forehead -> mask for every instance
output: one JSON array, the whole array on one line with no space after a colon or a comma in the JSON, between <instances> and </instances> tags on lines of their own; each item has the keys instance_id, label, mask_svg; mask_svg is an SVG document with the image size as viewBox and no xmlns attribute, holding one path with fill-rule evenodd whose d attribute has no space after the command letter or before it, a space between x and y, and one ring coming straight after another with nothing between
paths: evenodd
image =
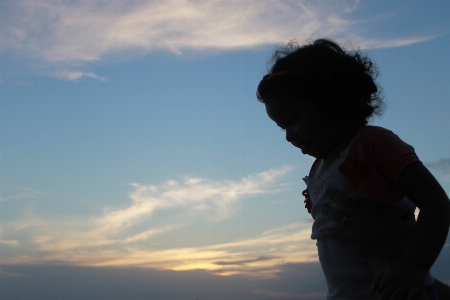
<instances>
[{"instance_id":1,"label":"forehead","mask_svg":"<svg viewBox=\"0 0 450 300\"><path fill-rule=\"evenodd\" d=\"M304 111L309 109L308 107L312 105L305 101L269 101L265 103L266 111L269 117L274 121L278 123L281 122L281 123L287 118L295 114L298 114Z\"/></svg>"}]
</instances>

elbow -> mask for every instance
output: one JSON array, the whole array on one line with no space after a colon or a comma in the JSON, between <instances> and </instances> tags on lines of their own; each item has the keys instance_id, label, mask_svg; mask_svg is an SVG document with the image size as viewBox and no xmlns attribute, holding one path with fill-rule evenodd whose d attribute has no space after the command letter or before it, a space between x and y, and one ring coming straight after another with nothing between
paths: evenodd
<instances>
[{"instance_id":1,"label":"elbow","mask_svg":"<svg viewBox=\"0 0 450 300\"><path fill-rule=\"evenodd\" d=\"M448 199L445 201L440 201L431 205L425 207L419 208L419 217L417 221L421 223L424 222L430 224L434 224L439 228L444 229L444 228L448 231L450 224L450 202Z\"/></svg>"},{"instance_id":2,"label":"elbow","mask_svg":"<svg viewBox=\"0 0 450 300\"><path fill-rule=\"evenodd\" d=\"M442 223L441 227L446 227L448 231L448 229L450 225L450 201L447 199L443 204L438 207L435 208L435 214L437 214L437 219Z\"/></svg>"},{"instance_id":3,"label":"elbow","mask_svg":"<svg viewBox=\"0 0 450 300\"><path fill-rule=\"evenodd\" d=\"M443 211L446 211L446 215L447 225L448 228L450 225L450 202L447 198L446 205L446 210Z\"/></svg>"}]
</instances>

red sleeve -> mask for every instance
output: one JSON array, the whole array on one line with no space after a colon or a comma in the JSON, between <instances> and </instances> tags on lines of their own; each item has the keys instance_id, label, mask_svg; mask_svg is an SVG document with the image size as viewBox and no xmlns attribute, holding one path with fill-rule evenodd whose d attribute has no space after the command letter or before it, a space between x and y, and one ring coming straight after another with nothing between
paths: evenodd
<instances>
[{"instance_id":1,"label":"red sleeve","mask_svg":"<svg viewBox=\"0 0 450 300\"><path fill-rule=\"evenodd\" d=\"M387 181L394 185L403 169L410 164L419 160L412 146L406 143L391 131L381 127L369 126L362 138L362 142L366 151L367 157L369 161L379 173L385 177Z\"/></svg>"},{"instance_id":2,"label":"red sleeve","mask_svg":"<svg viewBox=\"0 0 450 300\"><path fill-rule=\"evenodd\" d=\"M359 195L373 202L383 204L391 204L396 202L405 196L401 190L395 184L400 174L404 169L408 165L419 160L412 146L409 145L400 139L397 135L386 129L374 126L364 126L358 133L353 140L346 158L343 163L339 166L339 170L343 173L353 186Z\"/></svg>"}]
</instances>

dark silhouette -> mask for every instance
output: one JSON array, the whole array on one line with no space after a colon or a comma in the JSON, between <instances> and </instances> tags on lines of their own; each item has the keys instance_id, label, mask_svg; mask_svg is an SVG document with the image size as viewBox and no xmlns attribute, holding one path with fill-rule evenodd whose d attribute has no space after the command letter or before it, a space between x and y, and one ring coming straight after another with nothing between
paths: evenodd
<instances>
[{"instance_id":1,"label":"dark silhouette","mask_svg":"<svg viewBox=\"0 0 450 300\"><path fill-rule=\"evenodd\" d=\"M308 188L303 192L306 207L314 219L311 238L317 240L319 257L328 287L327 299L376 299L378 294L379 299L414 299L418 297L438 300L434 281L429 271L444 245L450 225L450 201L441 186L420 161L413 148L389 130L380 127L367 125L371 118L381 115L384 109L380 88L375 82L378 72L371 60L357 51L348 53L332 40L320 39L303 46L291 42L275 51L269 72L261 81L257 90L257 99L265 105L268 116L286 132L286 140L301 149L302 153L316 158L309 175L304 178ZM372 210L390 211L392 216L382 218L383 214L373 215L379 217L373 222L380 222L381 227L370 227L367 219L335 210L333 219L329 215L333 208L338 208L327 192L331 188L350 195L355 202L362 202L364 197L373 203ZM362 243L352 249L344 239L337 240L324 232L335 232L341 226L353 226L360 223L364 225L355 228L380 230L372 232L373 238L361 239ZM411 225L410 230L383 240L383 234L390 231L390 222L401 220ZM381 243L385 244L393 239L398 241L387 248L373 246ZM416 206L422 211L416 223L414 216ZM359 230L359 234L365 233L367 238L370 231Z\"/></svg>"}]
</instances>

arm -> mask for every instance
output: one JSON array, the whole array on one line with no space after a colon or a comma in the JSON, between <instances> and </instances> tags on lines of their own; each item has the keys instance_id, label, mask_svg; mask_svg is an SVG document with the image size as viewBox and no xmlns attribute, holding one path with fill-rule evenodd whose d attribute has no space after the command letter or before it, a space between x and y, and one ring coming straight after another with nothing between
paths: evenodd
<instances>
[{"instance_id":1,"label":"arm","mask_svg":"<svg viewBox=\"0 0 450 300\"><path fill-rule=\"evenodd\" d=\"M394 211L392 206L380 208L366 199L361 199L355 200L336 190L330 189L328 194L332 200L336 202L342 209L327 207L323 213L341 224L343 217L348 217L343 228L335 229L327 229L325 235L330 238L334 238L353 249L365 259L372 270L375 276L382 274L386 267L399 260L402 256L412 231L415 225L415 219L403 219L401 213ZM450 287L435 278L435 285L439 295L440 299L450 299ZM415 300L422 299L430 299L422 295Z\"/></svg>"},{"instance_id":2,"label":"arm","mask_svg":"<svg viewBox=\"0 0 450 300\"><path fill-rule=\"evenodd\" d=\"M397 186L401 188L408 198L412 200L420 210L419 216L415 227L413 231L413 238L408 246L401 260L406 263L413 265L420 270L429 270L438 256L444 244L448 234L450 222L450 202L448 197L440 185L430 172L419 161L406 167L400 175L397 181Z\"/></svg>"},{"instance_id":3,"label":"arm","mask_svg":"<svg viewBox=\"0 0 450 300\"><path fill-rule=\"evenodd\" d=\"M411 290L423 285L426 272L430 269L440 252L445 242L448 233L450 222L450 203L448 198L443 189L429 171L425 168L421 162L415 162L406 167L399 176L396 184L417 206L420 210L420 214L412 233L411 237L406 245L405 251L399 260L389 266L378 276L374 279L374 289L378 290L380 295L380 299L389 299L389 295L400 293Z\"/></svg>"}]
</instances>

